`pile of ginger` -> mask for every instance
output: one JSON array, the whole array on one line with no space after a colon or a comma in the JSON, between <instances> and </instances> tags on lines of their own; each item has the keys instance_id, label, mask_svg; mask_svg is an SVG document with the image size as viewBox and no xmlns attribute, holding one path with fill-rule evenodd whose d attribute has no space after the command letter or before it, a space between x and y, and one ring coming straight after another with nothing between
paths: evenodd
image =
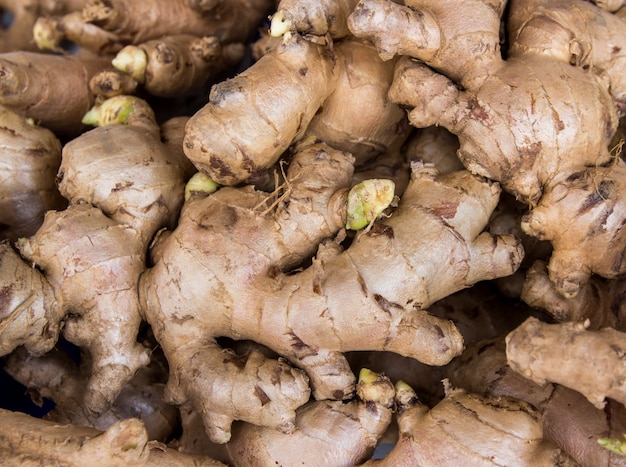
<instances>
[{"instance_id":1,"label":"pile of ginger","mask_svg":"<svg viewBox=\"0 0 626 467\"><path fill-rule=\"evenodd\" d=\"M0 0L0 148L0 353L3 380L19 387L25 398L5 396L0 407L1 465L141 465L274 466L626 466L626 166L621 152L626 134L626 6L622 0L205 0L155 0L151 3L116 0Z\"/></svg>"}]
</instances>

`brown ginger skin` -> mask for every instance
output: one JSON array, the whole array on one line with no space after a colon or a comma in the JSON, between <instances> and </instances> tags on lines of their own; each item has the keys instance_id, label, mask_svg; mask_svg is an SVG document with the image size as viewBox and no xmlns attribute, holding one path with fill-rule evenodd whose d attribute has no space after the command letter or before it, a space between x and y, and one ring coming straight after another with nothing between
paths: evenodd
<instances>
[{"instance_id":1,"label":"brown ginger skin","mask_svg":"<svg viewBox=\"0 0 626 467\"><path fill-rule=\"evenodd\" d=\"M541 416L531 405L514 398L493 398L467 392L458 388L446 388L446 396L431 409L419 401L411 387L405 384L396 384L396 404L398 408L397 420L400 432L397 443L384 459L367 461L364 466L386 466L408 467L417 465L425 467L465 465L480 466L509 465L576 466L573 462L556 447L543 439Z\"/></svg>"},{"instance_id":2,"label":"brown ginger skin","mask_svg":"<svg viewBox=\"0 0 626 467\"><path fill-rule=\"evenodd\" d=\"M61 160L61 144L57 137L49 130L38 126L5 107L0 106L0 120L2 124L0 130L0 144L3 154L3 163L0 172L0 239L14 241L21 237L32 235L41 225L45 212L51 209L61 209L66 206L66 201L60 194L55 183L55 179Z\"/></svg>"},{"instance_id":3,"label":"brown ginger skin","mask_svg":"<svg viewBox=\"0 0 626 467\"><path fill-rule=\"evenodd\" d=\"M624 333L611 328L595 330L586 329L586 323L570 322L551 324L544 323L535 318L531 317L506 336L506 353L509 366L527 378L539 384L550 382L557 383L577 391L584 395L593 405L600 409L604 407L606 397L624 404L626 403L626 393L623 383L626 368L623 357L626 340ZM554 352L554 343L558 343L559 352Z\"/></svg>"},{"instance_id":4,"label":"brown ginger skin","mask_svg":"<svg viewBox=\"0 0 626 467\"><path fill-rule=\"evenodd\" d=\"M320 167L305 170L290 182L293 190L288 205L280 207L275 218L261 216L249 208L258 204L257 193L224 188L204 199L193 200L184 209L177 228L160 246L159 261L141 277L141 295L145 313L163 347L172 372L168 386L173 399L182 404L190 399L201 414L212 398L221 397L200 386L200 378L189 379L189 372L208 375L208 368L200 367L199 356L214 352L214 339L219 336L252 340L270 348L307 371L316 398L343 399L353 391L353 378L342 352L360 350L386 350L409 356L431 365L444 365L462 349L462 338L453 325L424 311L433 302L484 279L513 273L523 256L517 240L480 233L501 192L496 185L479 179L464 171L438 178L430 168L416 169L396 213L358 237L344 253L331 243L321 249L312 266L294 275L279 274L297 265L310 249L344 223L328 210L338 181L339 155L315 145L304 148ZM314 185L329 186L323 197L317 188L313 212L309 195L296 194L296 184L308 182L307 173L316 173ZM212 276L211 286L193 287L197 279L196 268L189 269L188 264L196 264ZM210 436L216 441L215 420L205 413L205 425ZM189 341L201 328L204 338L182 348L175 343ZM204 317L205 303L212 303L214 312L210 322ZM243 248L248 252L245 258L222 259ZM290 225L294 209L301 210L300 221ZM336 172L320 177L324 164ZM308 250L290 251L282 245L295 245ZM307 227L306 218L315 219L316 228ZM253 245L263 245L263 253L254 251ZM344 177L351 177L344 160ZM451 270L448 262L463 266ZM406 217L420 220L406 223ZM442 245L444 255L434 245ZM227 433L228 424L219 428ZM268 334L267 329L282 330ZM227 230L228 238L218 231ZM245 419L259 424L253 417ZM432 273L441 268L445 273ZM215 239L207 232L215 232Z\"/></svg>"}]
</instances>

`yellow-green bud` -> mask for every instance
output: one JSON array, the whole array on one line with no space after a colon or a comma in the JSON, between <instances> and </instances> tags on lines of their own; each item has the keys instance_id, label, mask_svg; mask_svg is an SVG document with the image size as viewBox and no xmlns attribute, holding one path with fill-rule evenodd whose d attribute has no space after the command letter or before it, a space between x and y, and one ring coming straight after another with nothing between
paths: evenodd
<instances>
[{"instance_id":1,"label":"yellow-green bud","mask_svg":"<svg viewBox=\"0 0 626 467\"><path fill-rule=\"evenodd\" d=\"M358 230L367 226L378 218L389 205L393 202L395 195L394 193L395 185L393 181L386 179L371 179L363 181L352 188L348 194L347 205L347 216L346 229L353 230Z\"/></svg>"},{"instance_id":2,"label":"yellow-green bud","mask_svg":"<svg viewBox=\"0 0 626 467\"><path fill-rule=\"evenodd\" d=\"M130 45L123 48L112 60L112 64L116 69L129 75L138 82L143 84L145 81L145 74L148 60L147 55L144 50L136 46Z\"/></svg>"},{"instance_id":3,"label":"yellow-green bud","mask_svg":"<svg viewBox=\"0 0 626 467\"><path fill-rule=\"evenodd\" d=\"M205 174L204 173L198 172L191 177L187 183L185 187L185 200L187 200L191 197L193 193L202 193L209 194L214 192L221 186L214 181Z\"/></svg>"}]
</instances>

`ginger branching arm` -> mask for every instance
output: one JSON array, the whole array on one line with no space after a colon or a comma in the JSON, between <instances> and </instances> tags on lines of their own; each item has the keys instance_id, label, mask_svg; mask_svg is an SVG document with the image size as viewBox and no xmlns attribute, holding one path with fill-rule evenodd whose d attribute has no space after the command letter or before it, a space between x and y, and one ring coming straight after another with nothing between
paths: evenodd
<instances>
[{"instance_id":1,"label":"ginger branching arm","mask_svg":"<svg viewBox=\"0 0 626 467\"><path fill-rule=\"evenodd\" d=\"M0 54L0 103L19 114L31 119L59 135L75 136L86 127L82 124L82 117L94 103L94 98L89 88L89 81L93 75L109 63L106 57L92 58L73 55L56 55L44 53L20 51Z\"/></svg>"},{"instance_id":2,"label":"ginger branching arm","mask_svg":"<svg viewBox=\"0 0 626 467\"><path fill-rule=\"evenodd\" d=\"M222 44L217 36L207 36L201 37L185 34L166 36L140 44L126 46L113 58L112 63L115 68L129 75L141 85L151 95L163 97L177 97L200 92L211 79L232 68L244 58L245 46L241 43Z\"/></svg>"},{"instance_id":3,"label":"ginger branching arm","mask_svg":"<svg viewBox=\"0 0 626 467\"><path fill-rule=\"evenodd\" d=\"M332 58L325 47L311 43L298 35L289 34L284 37L279 46L273 49L247 69L235 77L214 85L211 90L208 103L191 117L187 127L184 145L185 153L198 169L220 184L233 185L248 181L274 165L291 144L301 139L308 125L324 101L332 92L337 76Z\"/></svg>"}]
</instances>

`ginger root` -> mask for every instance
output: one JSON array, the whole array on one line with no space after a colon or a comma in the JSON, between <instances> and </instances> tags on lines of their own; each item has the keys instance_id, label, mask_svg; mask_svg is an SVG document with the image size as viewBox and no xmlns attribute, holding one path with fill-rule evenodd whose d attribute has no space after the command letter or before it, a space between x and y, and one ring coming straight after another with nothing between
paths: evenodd
<instances>
[{"instance_id":1,"label":"ginger root","mask_svg":"<svg viewBox=\"0 0 626 467\"><path fill-rule=\"evenodd\" d=\"M214 3L214 8L206 8L187 0L158 0L150 4L143 2L128 2L121 0L87 0L78 15L72 14L55 18L52 23L43 17L43 24L35 24L35 28L39 28L46 33L41 34L45 39L41 46L53 50L58 49L62 41L68 40L95 52L118 52L124 45L135 45L166 36L181 34L189 34L197 37L216 36L224 43L248 41L270 11L274 3L270 0L232 0Z\"/></svg>"},{"instance_id":2,"label":"ginger root","mask_svg":"<svg viewBox=\"0 0 626 467\"><path fill-rule=\"evenodd\" d=\"M378 442L392 421L395 391L390 379L365 368L360 370L355 399L348 401L311 401L299 408L296 413L296 429L288 434L274 429L241 422L234 423L231 441L223 445L211 445L206 439L202 425L192 413L186 413L183 418L184 442L177 447L184 452L196 452L209 455L229 465L275 466L280 465L312 465L349 466L358 465L370 458Z\"/></svg>"},{"instance_id":3,"label":"ginger root","mask_svg":"<svg viewBox=\"0 0 626 467\"><path fill-rule=\"evenodd\" d=\"M479 281L513 273L524 255L517 241L510 236L496 237L481 232L499 198L499 187L463 171L439 177L432 168L415 167L412 180L392 217L375 223L367 233L360 234L344 252L332 241L319 251L311 266L296 274L284 274L298 265L324 237L330 237L346 222L336 211L351 175L350 158L319 144L303 146L291 164L288 174L290 192L272 215L261 215L253 209L260 203L259 193L226 187L207 197L187 201L177 227L161 244L156 264L142 275L140 293L144 312L168 358L171 373L168 389L171 400L181 403L190 400L203 417L211 439L228 439L230 421L248 415L245 420L258 424L263 410L271 411L288 392L272 385L245 397L258 405L254 412L233 411L229 415L224 397L243 397L242 388L223 390L234 383L232 375L217 376L206 363L216 351L220 362L226 360L214 343L218 336L252 340L266 346L307 372L316 399L343 399L354 391L354 378L342 352L360 350L386 350L415 358L430 365L444 365L462 350L462 338L453 325L424 311L431 303ZM292 423L293 415L283 409L278 424L284 428ZM244 248L248 252L233 265L230 253ZM210 318L206 315L206 303L213 304ZM303 395L289 395L296 405ZM299 389L307 381L298 375ZM201 328L203 339L193 338ZM311 189L316 193L312 204ZM217 407L224 411L217 417ZM203 287L194 285L201 279ZM218 385L207 381L223 381Z\"/></svg>"},{"instance_id":4,"label":"ginger root","mask_svg":"<svg viewBox=\"0 0 626 467\"><path fill-rule=\"evenodd\" d=\"M446 388L446 396L431 409L420 402L412 388L401 381L396 384L396 405L398 409L397 420L400 432L398 442L384 459L367 461L363 466L412 466L417 465L425 467L463 465L481 466L514 465L573 466L577 465L550 442L544 441L540 413L529 404L517 399L504 397L494 398L473 394L457 388Z\"/></svg>"},{"instance_id":5,"label":"ginger root","mask_svg":"<svg viewBox=\"0 0 626 467\"><path fill-rule=\"evenodd\" d=\"M89 81L96 72L107 65L109 58L100 57L77 55L54 55L45 53L17 51L0 54L0 104L52 131L58 135L75 136L86 128L82 122L83 115L94 105L94 98L89 89Z\"/></svg>"},{"instance_id":6,"label":"ginger root","mask_svg":"<svg viewBox=\"0 0 626 467\"><path fill-rule=\"evenodd\" d=\"M225 465L208 457L184 453L167 447L161 443L150 441L143 423L135 417L117 422L103 432L92 428L43 420L21 413L0 409L0 455L5 465L30 467L45 465L51 466L80 467L94 462L102 466L118 467L119 465L130 464L138 466L154 466L225 467Z\"/></svg>"},{"instance_id":7,"label":"ginger root","mask_svg":"<svg viewBox=\"0 0 626 467\"><path fill-rule=\"evenodd\" d=\"M65 145L59 175L59 190L71 205L65 210L47 212L42 225L33 236L20 239L17 246L24 260L9 245L3 245L0 279L3 291L0 312L1 354L5 355L21 344L36 356L51 350L61 329L66 339L88 352L92 367L85 397L85 407L97 413L105 412L137 369L149 364L149 351L135 340L142 320L137 293L138 276L146 268L146 253L156 231L176 221L183 198L183 170L160 141L161 131L148 104L135 98L123 97L93 112L92 116L101 113L103 126L85 133Z\"/></svg>"},{"instance_id":8,"label":"ginger root","mask_svg":"<svg viewBox=\"0 0 626 467\"><path fill-rule=\"evenodd\" d=\"M47 129L38 126L31 120L26 119L5 107L0 106L0 145L3 155L0 171L0 240L16 241L20 237L32 235L42 223L45 212L51 209L62 209L67 202L61 197L56 185L55 179L61 160L61 143L55 135Z\"/></svg>"},{"instance_id":9,"label":"ginger root","mask_svg":"<svg viewBox=\"0 0 626 467\"><path fill-rule=\"evenodd\" d=\"M586 323L570 322L554 324L546 324L531 316L506 337L506 352L508 364L515 370L527 378L539 384L550 382L558 383L580 392L596 407L604 408L606 398L611 398L626 405L626 390L623 383L626 369L624 358L626 339L624 333L611 328L592 330L586 329ZM554 343L558 343L559 352L554 352Z\"/></svg>"},{"instance_id":10,"label":"ginger root","mask_svg":"<svg viewBox=\"0 0 626 467\"><path fill-rule=\"evenodd\" d=\"M292 143L302 138L307 127L324 101L332 92L336 78L335 67L331 57L324 47L307 41L296 35L287 35L279 45L237 76L214 85L211 89L208 103L191 117L188 123L184 143L185 153L198 169L218 183L225 185L235 185L258 177L260 172L271 168Z\"/></svg>"},{"instance_id":11,"label":"ginger root","mask_svg":"<svg viewBox=\"0 0 626 467\"><path fill-rule=\"evenodd\" d=\"M541 210L559 210L559 217L536 215L546 222L535 229L533 225L527 230L529 234L553 240L554 254L550 262L551 278L563 294L573 297L593 272L608 278L624 273L626 268L613 259L623 257L626 241L621 228L624 213L617 209L606 228L596 229L594 222L604 222L580 215L584 200L562 209L550 206L557 201L549 194L560 185L578 184L570 177L587 179L588 199L602 198L601 190L595 190L609 172L613 158L608 149L622 114L624 63L622 52L626 46L624 22L621 18L586 1L546 2L540 0L510 3L506 18L502 18L505 1L472 0L463 7L472 14L461 24L452 1L413 0L402 6L386 0L361 0L347 21L354 35L373 41L384 59L402 54L389 95L392 101L408 107L410 123L419 128L440 124L459 137L458 156L468 170L500 182L503 188L533 208L543 205ZM508 25L508 48L502 52L500 46L501 19Z\"/></svg>"},{"instance_id":12,"label":"ginger root","mask_svg":"<svg viewBox=\"0 0 626 467\"><path fill-rule=\"evenodd\" d=\"M626 457L611 452L600 445L598 440L620 437L626 428L626 407L615 401L609 400L607 405L603 410L595 407L579 393L562 385L552 383L540 385L526 378L508 366L504 335L493 339L483 340L468 346L462 355L447 366L446 373L451 384L471 392L482 394L491 397L514 397L527 402L540 411L543 425L544 438L552 442L582 466L615 467L626 465Z\"/></svg>"},{"instance_id":13,"label":"ginger root","mask_svg":"<svg viewBox=\"0 0 626 467\"><path fill-rule=\"evenodd\" d=\"M213 78L232 68L244 58L245 49L242 43L222 44L217 36L198 37L186 34L162 37L136 45L127 45L113 58L112 63L115 68L129 75L141 85L150 94L162 97L180 97L199 92Z\"/></svg>"},{"instance_id":14,"label":"ginger root","mask_svg":"<svg viewBox=\"0 0 626 467\"><path fill-rule=\"evenodd\" d=\"M407 137L410 129L403 110L388 99L387 94L393 75L393 62L385 63L378 57L374 48L358 40L348 39L330 47L315 43L298 34L286 33L278 46L274 47L241 74L212 87L207 104L191 117L186 133L185 153L201 171L220 184L235 185L244 182L252 182L263 172L271 168L291 145L310 137L314 137L339 150L351 152L358 166L379 155L398 148Z\"/></svg>"}]
</instances>

